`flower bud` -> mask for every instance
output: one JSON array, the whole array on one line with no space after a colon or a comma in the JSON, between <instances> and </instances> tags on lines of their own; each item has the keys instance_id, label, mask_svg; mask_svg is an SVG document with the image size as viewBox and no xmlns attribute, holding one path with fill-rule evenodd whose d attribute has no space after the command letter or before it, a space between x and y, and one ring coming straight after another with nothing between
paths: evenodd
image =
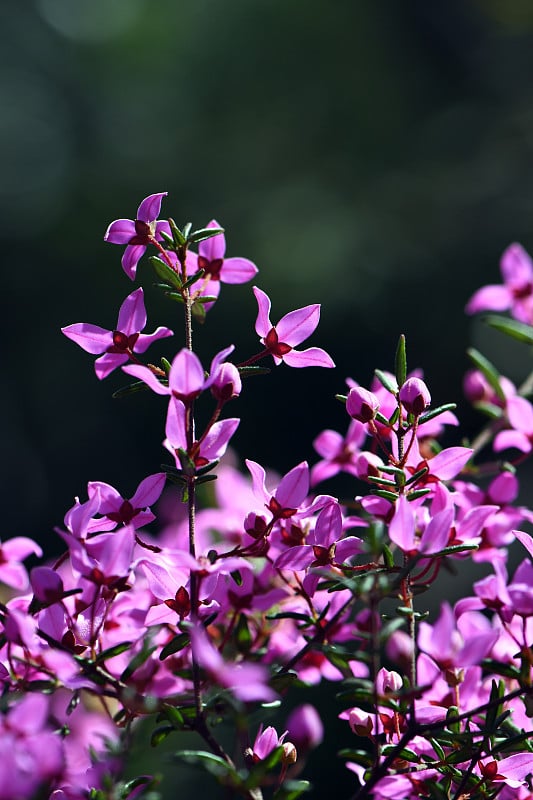
<instances>
[{"instance_id":1,"label":"flower bud","mask_svg":"<svg viewBox=\"0 0 533 800\"><path fill-rule=\"evenodd\" d=\"M399 393L399 398L405 409L408 413L412 413L416 416L420 416L423 412L431 403L431 395L426 385L421 379L413 377L408 379L402 386Z\"/></svg>"},{"instance_id":2,"label":"flower bud","mask_svg":"<svg viewBox=\"0 0 533 800\"><path fill-rule=\"evenodd\" d=\"M283 743L283 752L281 760L282 765L289 766L297 762L297 751L295 745L290 742Z\"/></svg>"},{"instance_id":3,"label":"flower bud","mask_svg":"<svg viewBox=\"0 0 533 800\"><path fill-rule=\"evenodd\" d=\"M363 451L356 457L355 468L357 477L364 480L368 479L368 476L379 477L381 473L381 469L384 465L383 461L378 455L368 451Z\"/></svg>"},{"instance_id":4,"label":"flower bud","mask_svg":"<svg viewBox=\"0 0 533 800\"><path fill-rule=\"evenodd\" d=\"M375 394L361 387L355 387L350 390L347 398L346 407L347 412L352 418L364 423L366 423L374 419L380 405L378 398Z\"/></svg>"},{"instance_id":5,"label":"flower bud","mask_svg":"<svg viewBox=\"0 0 533 800\"><path fill-rule=\"evenodd\" d=\"M211 391L213 395L219 402L224 403L240 395L242 388L241 378L237 368L231 363L225 362L220 365L217 371L211 387Z\"/></svg>"},{"instance_id":6,"label":"flower bud","mask_svg":"<svg viewBox=\"0 0 533 800\"><path fill-rule=\"evenodd\" d=\"M376 688L379 695L385 695L389 693L397 693L402 689L403 685L402 679L398 672L394 671L390 671L384 668L380 668L376 677Z\"/></svg>"},{"instance_id":7,"label":"flower bud","mask_svg":"<svg viewBox=\"0 0 533 800\"><path fill-rule=\"evenodd\" d=\"M369 713L357 708L353 708L349 711L349 715L348 719L351 730L357 735L363 737L367 737L371 735L373 728L373 718Z\"/></svg>"},{"instance_id":8,"label":"flower bud","mask_svg":"<svg viewBox=\"0 0 533 800\"><path fill-rule=\"evenodd\" d=\"M246 517L244 521L244 528L247 534L251 536L255 539L259 539L263 538L267 529L267 522L264 516L251 512Z\"/></svg>"}]
</instances>

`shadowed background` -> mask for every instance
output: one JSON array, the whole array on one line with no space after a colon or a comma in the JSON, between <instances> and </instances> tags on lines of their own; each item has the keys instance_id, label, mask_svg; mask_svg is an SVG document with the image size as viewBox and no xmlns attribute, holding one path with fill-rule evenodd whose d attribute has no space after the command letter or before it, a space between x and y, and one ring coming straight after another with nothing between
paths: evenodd
<instances>
[{"instance_id":1,"label":"shadowed background","mask_svg":"<svg viewBox=\"0 0 533 800\"><path fill-rule=\"evenodd\" d=\"M35 0L0 8L0 222L4 260L3 351L4 458L2 480L3 538L29 534L56 548L54 529L77 494L84 498L87 480L105 480L130 497L139 481L167 459L162 449L164 401L145 395L116 402L109 395L126 382L118 372L100 384L94 376L93 359L60 334L60 327L81 320L113 329L121 302L135 287L120 269L121 248L103 242L104 231L113 218L134 216L139 202L149 193L169 191L162 213L199 227L215 217L226 230L227 254L250 257L261 270L256 282L273 298L273 322L293 308L321 301L322 323L310 343L323 347L335 358L338 370L276 370L270 377L251 379L231 413L244 416L234 441L238 453L284 472L302 459L317 460L310 442L324 427L345 428L345 414L334 398L348 375L368 386L374 367L391 368L398 334L406 333L410 367L422 366L436 402L460 401L465 348L472 339L512 378L520 380L528 368L527 351L463 317L463 305L478 286L499 281L498 258L512 240L532 249L533 165L533 11L529 2L451 1L445 4L303 0L95 0ZM194 341L206 365L214 352L233 342L240 361L256 351L255 304L250 286L222 286L221 297ZM171 356L182 343L180 309L153 290L151 268L145 260L137 273L145 287L150 331L162 323L174 328L178 336L150 350L150 357ZM477 419L466 411L469 427Z\"/></svg>"}]
</instances>

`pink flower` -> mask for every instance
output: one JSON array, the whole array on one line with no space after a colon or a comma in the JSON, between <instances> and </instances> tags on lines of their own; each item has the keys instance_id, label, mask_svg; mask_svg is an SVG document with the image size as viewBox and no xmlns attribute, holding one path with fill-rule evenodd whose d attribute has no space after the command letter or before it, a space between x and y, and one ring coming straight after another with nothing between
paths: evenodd
<instances>
[{"instance_id":1,"label":"pink flower","mask_svg":"<svg viewBox=\"0 0 533 800\"><path fill-rule=\"evenodd\" d=\"M277 325L273 326L270 320L270 313L271 303L269 297L257 287L252 287L258 304L258 314L255 329L266 349L274 359L277 366L283 361L290 366L295 367L317 366L330 368L336 366L328 354L320 348L312 347L302 351L293 348L309 337L315 330L318 324L320 316L320 305L316 304L307 306L289 313L282 317Z\"/></svg>"},{"instance_id":2,"label":"pink flower","mask_svg":"<svg viewBox=\"0 0 533 800\"><path fill-rule=\"evenodd\" d=\"M105 378L115 369L128 361L133 353L144 353L153 342L173 335L172 331L165 327L158 327L154 333L148 335L141 333L147 323L147 316L144 303L143 289L139 288L127 297L120 308L116 330L112 331L87 323L77 323L61 328L62 332L86 351L92 354L104 354L94 362L96 374L99 379Z\"/></svg>"},{"instance_id":3,"label":"pink flower","mask_svg":"<svg viewBox=\"0 0 533 800\"><path fill-rule=\"evenodd\" d=\"M286 730L280 737L274 727L268 726L264 731L261 723L254 742L252 757L255 762L263 760L278 747L281 746L288 732Z\"/></svg>"},{"instance_id":4,"label":"pink flower","mask_svg":"<svg viewBox=\"0 0 533 800\"><path fill-rule=\"evenodd\" d=\"M500 264L504 285L488 285L481 288L472 296L465 309L467 314L472 314L487 310L500 311L509 310L513 318L529 324L533 324L533 264L529 255L519 244L515 243L507 248L503 254Z\"/></svg>"},{"instance_id":5,"label":"pink flower","mask_svg":"<svg viewBox=\"0 0 533 800\"><path fill-rule=\"evenodd\" d=\"M0 543L0 582L20 591L25 590L28 586L28 574L21 562L31 555L42 556L42 550L37 543L27 537L15 537L11 539Z\"/></svg>"},{"instance_id":6,"label":"pink flower","mask_svg":"<svg viewBox=\"0 0 533 800\"><path fill-rule=\"evenodd\" d=\"M117 219L109 225L104 236L104 241L127 245L122 258L123 269L131 280L135 279L137 265L148 245L162 240L162 232L171 235L170 227L167 221L158 221L157 218L160 212L162 200L169 193L165 192L151 195L145 198L138 208L136 220L126 219Z\"/></svg>"},{"instance_id":7,"label":"pink flower","mask_svg":"<svg viewBox=\"0 0 533 800\"><path fill-rule=\"evenodd\" d=\"M257 274L258 270L255 264L246 258L238 257L225 258L226 243L224 233L220 233L200 242L198 255L190 251L187 254L187 274L191 275L201 269L205 272L201 281L194 285L193 292L197 291L197 287L201 285L201 295L217 297L220 290L220 283L239 284L249 281ZM211 220L206 227L211 228L221 228L217 220Z\"/></svg>"}]
</instances>

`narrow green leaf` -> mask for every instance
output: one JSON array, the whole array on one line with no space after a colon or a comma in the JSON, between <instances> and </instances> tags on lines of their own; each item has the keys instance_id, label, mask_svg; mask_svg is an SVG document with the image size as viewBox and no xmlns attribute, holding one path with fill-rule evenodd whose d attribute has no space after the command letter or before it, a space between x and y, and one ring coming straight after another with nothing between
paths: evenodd
<instances>
[{"instance_id":1,"label":"narrow green leaf","mask_svg":"<svg viewBox=\"0 0 533 800\"><path fill-rule=\"evenodd\" d=\"M173 219L170 217L168 221L170 226L173 237L173 241L176 245L181 247L187 244L187 235L184 231L182 232L178 227Z\"/></svg>"},{"instance_id":2,"label":"narrow green leaf","mask_svg":"<svg viewBox=\"0 0 533 800\"><path fill-rule=\"evenodd\" d=\"M311 790L313 785L309 781L303 780L289 780L284 783L276 792L274 795L274 800L296 800L303 794Z\"/></svg>"},{"instance_id":3,"label":"narrow green leaf","mask_svg":"<svg viewBox=\"0 0 533 800\"><path fill-rule=\"evenodd\" d=\"M206 317L206 312L204 306L196 300L193 304L191 308L191 312L193 317L199 324L204 324Z\"/></svg>"},{"instance_id":4,"label":"narrow green leaf","mask_svg":"<svg viewBox=\"0 0 533 800\"><path fill-rule=\"evenodd\" d=\"M335 394L335 399L336 399L345 404L346 404L347 399L347 395L337 394Z\"/></svg>"},{"instance_id":5,"label":"narrow green leaf","mask_svg":"<svg viewBox=\"0 0 533 800\"><path fill-rule=\"evenodd\" d=\"M145 642L142 648L133 658L120 676L120 680L126 683L129 679L138 668L147 661L147 660L156 649L158 645L147 646Z\"/></svg>"},{"instance_id":6,"label":"narrow green leaf","mask_svg":"<svg viewBox=\"0 0 533 800\"><path fill-rule=\"evenodd\" d=\"M109 659L121 654L131 648L132 645L131 642L124 642L106 649L96 656L95 663L99 664Z\"/></svg>"},{"instance_id":7,"label":"narrow green leaf","mask_svg":"<svg viewBox=\"0 0 533 800\"><path fill-rule=\"evenodd\" d=\"M235 768L226 762L222 757L206 751L194 750L182 750L174 753L174 757L188 764L196 766L202 766L209 772L217 777L225 775L231 776L234 781L236 786L242 785L242 780Z\"/></svg>"},{"instance_id":8,"label":"narrow green leaf","mask_svg":"<svg viewBox=\"0 0 533 800\"><path fill-rule=\"evenodd\" d=\"M141 391L147 391L149 388L147 384L143 381L139 381L124 387L123 387L115 391L112 395L112 399L119 399ZM165 385L163 381L161 382Z\"/></svg>"},{"instance_id":9,"label":"narrow green leaf","mask_svg":"<svg viewBox=\"0 0 533 800\"><path fill-rule=\"evenodd\" d=\"M190 638L188 634L184 633L177 636L168 643L161 651L159 655L159 660L163 661L168 657L184 649L190 642Z\"/></svg>"},{"instance_id":10,"label":"narrow green leaf","mask_svg":"<svg viewBox=\"0 0 533 800\"><path fill-rule=\"evenodd\" d=\"M153 730L150 739L150 743L152 747L156 747L163 741L172 733L176 730L172 724L165 724L157 727Z\"/></svg>"},{"instance_id":11,"label":"narrow green leaf","mask_svg":"<svg viewBox=\"0 0 533 800\"><path fill-rule=\"evenodd\" d=\"M500 374L492 363L475 348L468 348L467 354L473 363L482 373L487 380L489 384L493 389L500 400L505 401L505 395L500 384Z\"/></svg>"},{"instance_id":12,"label":"narrow green leaf","mask_svg":"<svg viewBox=\"0 0 533 800\"><path fill-rule=\"evenodd\" d=\"M388 390L391 394L396 395L398 392L398 385L395 378L384 372L382 370L376 369L375 374L377 378L386 390Z\"/></svg>"},{"instance_id":13,"label":"narrow green leaf","mask_svg":"<svg viewBox=\"0 0 533 800\"><path fill-rule=\"evenodd\" d=\"M425 413L420 416L419 421L419 426L430 420L443 413L447 411L454 411L458 406L454 403L449 403L440 406Z\"/></svg>"},{"instance_id":14,"label":"narrow green leaf","mask_svg":"<svg viewBox=\"0 0 533 800\"><path fill-rule=\"evenodd\" d=\"M239 367L238 369L240 377L246 377L269 374L272 370L269 368L257 366L247 366L245 367Z\"/></svg>"},{"instance_id":15,"label":"narrow green leaf","mask_svg":"<svg viewBox=\"0 0 533 800\"><path fill-rule=\"evenodd\" d=\"M406 348L406 342L405 335L401 334L399 338L395 356L395 374L397 383L400 388L406 382L407 373Z\"/></svg>"},{"instance_id":16,"label":"narrow green leaf","mask_svg":"<svg viewBox=\"0 0 533 800\"><path fill-rule=\"evenodd\" d=\"M182 282L180 277L177 272L170 268L162 259L157 256L150 256L149 259L157 274L160 279L179 290L182 288Z\"/></svg>"},{"instance_id":17,"label":"narrow green leaf","mask_svg":"<svg viewBox=\"0 0 533 800\"><path fill-rule=\"evenodd\" d=\"M213 237L225 232L223 228L206 227L208 228L199 229L192 232L188 234L187 239L188 243L191 244L197 243Z\"/></svg>"},{"instance_id":18,"label":"narrow green leaf","mask_svg":"<svg viewBox=\"0 0 533 800\"><path fill-rule=\"evenodd\" d=\"M533 327L521 322L508 318L495 315L488 315L482 319L490 326L506 334L519 341L529 344L533 344Z\"/></svg>"}]
</instances>

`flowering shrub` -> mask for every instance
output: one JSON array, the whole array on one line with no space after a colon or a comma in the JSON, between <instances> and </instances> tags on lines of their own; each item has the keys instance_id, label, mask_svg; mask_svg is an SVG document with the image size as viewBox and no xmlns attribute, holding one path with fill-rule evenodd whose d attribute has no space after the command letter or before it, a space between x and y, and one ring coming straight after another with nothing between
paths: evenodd
<instances>
[{"instance_id":1,"label":"flowering shrub","mask_svg":"<svg viewBox=\"0 0 533 800\"><path fill-rule=\"evenodd\" d=\"M106 483L94 481L66 514L60 535L67 549L54 564L44 563L27 572L22 561L41 552L29 538L12 538L0 546L0 578L10 592L1 609L0 677L2 684L0 799L13 800L48 797L58 800L134 798L156 786L152 777L122 778L129 743L139 719L153 718L152 746L185 730L197 734L198 748L176 752L184 762L203 765L235 798L293 800L311 788L304 778L306 757L329 734L313 706L306 702L285 716L285 730L248 724L252 710L283 702L291 686L335 682L341 718L353 736L353 747L340 753L353 775L353 798L533 799L532 689L533 639L533 538L519 527L533 520L533 512L516 504L519 486L516 468L533 447L533 407L527 398L530 381L518 390L477 351L470 350L473 367L464 383L467 394L487 422L471 444L442 448L438 442L446 426L458 426L453 403L434 408L421 372L408 373L404 336L400 336L392 372L376 370L373 386L365 389L348 378L346 395L347 433L325 430L314 441L320 460L311 468L301 461L280 478L247 459L247 476L220 462L240 421L225 414L250 375L268 373L271 366L332 368L333 358L319 347L298 348L319 325L319 305L289 311L273 326L268 295L256 286L258 351L239 361L227 342L215 352L207 372L193 350L193 321L202 322L219 297L220 283L244 283L256 277L257 267L245 258L225 258L225 234L215 221L199 231L159 219L164 192L143 199L135 220L120 219L110 224L104 239L126 247L121 262L127 276L134 281L140 259L149 250L160 290L184 310L184 346L157 366L142 358L153 341L173 336L167 327L143 335L147 319L142 287L129 294L120 307L116 331L85 323L69 324L62 332L97 359L94 369L101 380L118 368L135 381L116 394L150 391L167 398L164 446L171 456L160 472L143 478L131 499ZM502 258L504 285L480 289L467 310L510 310L512 317L489 316L489 324L533 345L532 266L525 250L514 244ZM426 620L423 598L444 566L464 570L469 559L489 564L489 574L453 607L445 601L435 622ZM180 514L155 537L142 528L157 518L153 509L168 482ZM354 477L354 497L348 503L310 490L343 470ZM217 736L216 721L233 720L237 740L230 753ZM216 507L200 507L197 488L209 482L214 490ZM517 540L524 558L511 575L507 566L508 547ZM208 409L206 425L198 424L198 406Z\"/></svg>"}]
</instances>

